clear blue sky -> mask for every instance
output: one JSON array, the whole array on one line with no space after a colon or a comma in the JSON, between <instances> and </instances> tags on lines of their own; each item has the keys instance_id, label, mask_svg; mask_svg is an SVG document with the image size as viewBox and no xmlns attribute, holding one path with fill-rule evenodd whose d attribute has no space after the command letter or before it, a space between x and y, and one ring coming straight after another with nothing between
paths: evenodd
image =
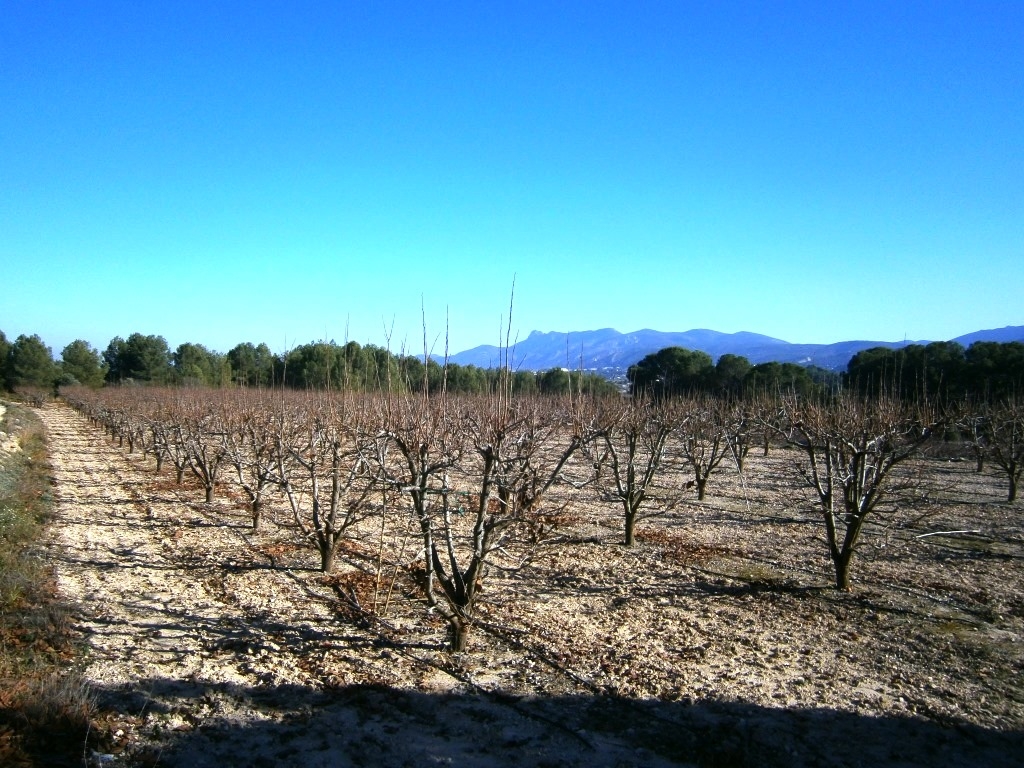
<instances>
[{"instance_id":1,"label":"clear blue sky","mask_svg":"<svg viewBox=\"0 0 1024 768\"><path fill-rule=\"evenodd\" d=\"M382 344L390 327L392 349L422 350L422 307L434 352L442 351L446 327L452 352L499 340L515 278L512 335L600 328L753 331L796 342L951 338L976 329L1024 324L1024 2L1005 2L445 2L277 3L253 2L59 2L4 0L0 20L0 328L9 338L36 332L58 353L78 337L103 350L111 338L140 332L226 351L241 341L266 342L276 351L322 338Z\"/></svg>"}]
</instances>

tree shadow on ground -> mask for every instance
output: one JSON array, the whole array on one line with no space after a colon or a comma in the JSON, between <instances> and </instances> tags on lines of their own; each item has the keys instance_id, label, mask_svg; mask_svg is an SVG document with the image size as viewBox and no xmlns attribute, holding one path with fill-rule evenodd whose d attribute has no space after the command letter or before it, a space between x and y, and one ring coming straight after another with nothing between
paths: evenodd
<instances>
[{"instance_id":1,"label":"tree shadow on ground","mask_svg":"<svg viewBox=\"0 0 1024 768\"><path fill-rule=\"evenodd\" d=\"M664 702L581 695L524 696L495 693L421 692L376 685L351 685L323 692L296 685L249 687L229 684L150 679L127 688L99 691L100 706L141 724L143 714L151 715L145 726L156 739L147 744L119 742L111 734L130 728L112 714L91 745L98 752L121 753L117 762L122 765L201 766L243 765L287 767L446 765L477 766L651 766L845 768L856 766L1024 766L1024 733L996 731L961 722L940 723L908 716L879 716L823 709L788 709L725 701Z\"/></svg>"}]
</instances>

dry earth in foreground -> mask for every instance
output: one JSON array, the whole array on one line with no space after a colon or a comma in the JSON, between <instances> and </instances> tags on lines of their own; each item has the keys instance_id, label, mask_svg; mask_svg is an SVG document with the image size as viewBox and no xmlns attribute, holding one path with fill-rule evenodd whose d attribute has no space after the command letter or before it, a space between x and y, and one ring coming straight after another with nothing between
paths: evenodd
<instances>
[{"instance_id":1,"label":"dry earth in foreground","mask_svg":"<svg viewBox=\"0 0 1024 768\"><path fill-rule=\"evenodd\" d=\"M280 508L255 535L243 504L226 487L207 505L198 489L155 472L153 460L127 453L63 404L40 410L48 432L58 507L48 546L63 594L79 605L86 677L98 693L102 711L85 757L95 765L254 766L548 765L553 766L843 766L1024 765L1024 508L1002 502L1005 491L997 476L975 473L970 462L923 461L931 496L885 526L873 526L854 564L855 591L841 594L830 588L830 568L810 501L793 479L793 456L783 449L751 457L742 484L734 468L713 477L707 502L688 501L671 514L641 520L638 547L622 548L617 510L595 500L578 509L567 539L542 551L527 569L490 579L487 610L466 654L445 653L445 625L429 614L401 578L382 617L368 617L351 604L373 579L372 559L358 546L344 553L335 578L324 578ZM968 534L928 535L938 531L976 531Z\"/></svg>"}]
</instances>

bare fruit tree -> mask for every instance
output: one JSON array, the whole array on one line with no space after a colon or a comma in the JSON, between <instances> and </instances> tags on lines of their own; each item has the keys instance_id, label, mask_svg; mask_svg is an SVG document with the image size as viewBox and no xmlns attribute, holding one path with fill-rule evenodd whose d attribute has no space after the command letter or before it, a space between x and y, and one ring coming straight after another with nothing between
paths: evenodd
<instances>
[{"instance_id":1,"label":"bare fruit tree","mask_svg":"<svg viewBox=\"0 0 1024 768\"><path fill-rule=\"evenodd\" d=\"M755 437L758 423L754 407L742 400L730 398L721 402L720 411L722 415L722 423L729 450L737 466L738 471L742 474L747 456Z\"/></svg>"},{"instance_id":2,"label":"bare fruit tree","mask_svg":"<svg viewBox=\"0 0 1024 768\"><path fill-rule=\"evenodd\" d=\"M715 398L706 396L694 396L680 404L684 417L679 419L675 431L676 438L673 448L693 470L698 500L704 500L709 479L725 458L732 455L732 446L726 424L728 413L722 402Z\"/></svg>"},{"instance_id":3,"label":"bare fruit tree","mask_svg":"<svg viewBox=\"0 0 1024 768\"><path fill-rule=\"evenodd\" d=\"M157 432L158 447L159 455L170 460L175 469L176 482L180 485L184 482L184 474L189 465L189 453L184 431L182 427L181 418L177 405L173 404L165 408L158 417L160 425ZM162 463L158 457L158 464Z\"/></svg>"},{"instance_id":4,"label":"bare fruit tree","mask_svg":"<svg viewBox=\"0 0 1024 768\"><path fill-rule=\"evenodd\" d=\"M545 497L583 440L573 413L552 401L539 398L513 399L501 394L479 398L415 397L395 401L391 410L390 441L396 452L391 465L391 483L405 492L422 534L424 565L420 580L426 602L444 616L449 625L451 650L458 652L466 650L485 579L499 553L506 557L521 544L534 544L557 524L557 511L545 509Z\"/></svg>"},{"instance_id":5,"label":"bare fruit tree","mask_svg":"<svg viewBox=\"0 0 1024 768\"><path fill-rule=\"evenodd\" d=\"M221 467L227 456L227 432L220 413L214 411L196 398L183 403L178 426L180 443L183 447L187 467L202 484L205 492L205 501L210 504L213 500L215 489Z\"/></svg>"},{"instance_id":6,"label":"bare fruit tree","mask_svg":"<svg viewBox=\"0 0 1024 768\"><path fill-rule=\"evenodd\" d=\"M974 457L976 470L979 474L984 471L986 458L989 446L986 425L987 416L989 408L986 403L965 402L960 404L954 425L960 430L966 446Z\"/></svg>"},{"instance_id":7,"label":"bare fruit tree","mask_svg":"<svg viewBox=\"0 0 1024 768\"><path fill-rule=\"evenodd\" d=\"M836 589L850 590L851 563L866 521L882 509L886 497L899 489L892 472L916 452L938 426L938 421L926 406L909 406L895 399L859 399L853 396L842 395L828 402L801 400L793 396L783 403L785 417L784 430L788 442L803 452L806 461L797 464L797 473L814 491L824 524L829 554L835 569Z\"/></svg>"},{"instance_id":8,"label":"bare fruit tree","mask_svg":"<svg viewBox=\"0 0 1024 768\"><path fill-rule=\"evenodd\" d=\"M1016 500L1019 483L1024 469L1024 403L1012 398L997 403L987 408L984 416L980 421L980 431L987 453L991 460L1008 479L1008 503Z\"/></svg>"},{"instance_id":9,"label":"bare fruit tree","mask_svg":"<svg viewBox=\"0 0 1024 768\"><path fill-rule=\"evenodd\" d=\"M603 479L598 485L599 491L604 499L621 503L624 514L624 545L631 548L635 542L635 527L642 505L652 496L654 480L663 466L667 441L673 430L680 426L680 417L672 402L664 399L658 401L639 396L631 401L604 401L598 404L597 427L597 441L600 447L597 462L598 475ZM602 471L606 465L609 471L608 476Z\"/></svg>"},{"instance_id":10,"label":"bare fruit tree","mask_svg":"<svg viewBox=\"0 0 1024 768\"><path fill-rule=\"evenodd\" d=\"M443 394L433 398L426 394L421 397L387 397L381 399L380 408L383 433L388 439L378 445L378 462L387 483L408 499L413 516L417 520L422 538L423 570L418 579L426 601L431 608L441 608L437 595L437 579L464 586L469 575L459 568L451 556L451 574L447 574L439 553L436 539L439 517L451 531L452 493L449 478L459 463L466 446L456 418L449 412L447 397ZM465 632L459 632L465 621L458 608L454 608L445 614L453 633L452 648L465 641Z\"/></svg>"},{"instance_id":11,"label":"bare fruit tree","mask_svg":"<svg viewBox=\"0 0 1024 768\"><path fill-rule=\"evenodd\" d=\"M593 439L595 432L590 410L582 406L580 397L572 396L562 399L543 397L512 398L497 410L488 410L493 422L486 430L471 432L478 451L492 450L494 459L493 486L497 494L498 509L504 517L498 525L508 525L517 535L516 543L531 546L546 540L565 522L567 501L557 505L549 501L549 492L556 483L564 482L578 489L592 481L592 477L574 481L569 476L569 463L573 456Z\"/></svg>"},{"instance_id":12,"label":"bare fruit tree","mask_svg":"<svg viewBox=\"0 0 1024 768\"><path fill-rule=\"evenodd\" d=\"M336 555L349 529L370 512L378 480L372 431L365 429L363 399L350 393L329 397L306 408L294 409L282 420L274 451L279 481L292 510L296 525L304 536L313 542L321 557L321 570L326 574L332 572Z\"/></svg>"},{"instance_id":13,"label":"bare fruit tree","mask_svg":"<svg viewBox=\"0 0 1024 768\"><path fill-rule=\"evenodd\" d=\"M278 461L280 457L275 450L276 440L281 430L281 409L275 410L273 403L264 398L245 400L229 412L226 419L226 443L228 460L235 471L239 485L248 496L253 529L258 531L267 491L276 485L281 485Z\"/></svg>"},{"instance_id":14,"label":"bare fruit tree","mask_svg":"<svg viewBox=\"0 0 1024 768\"><path fill-rule=\"evenodd\" d=\"M756 393L747 397L745 401L745 409L751 421L751 430L757 430L760 436L762 447L762 455L766 458L769 454L772 440L782 433L785 414L780 404L779 398L769 393Z\"/></svg>"}]
</instances>

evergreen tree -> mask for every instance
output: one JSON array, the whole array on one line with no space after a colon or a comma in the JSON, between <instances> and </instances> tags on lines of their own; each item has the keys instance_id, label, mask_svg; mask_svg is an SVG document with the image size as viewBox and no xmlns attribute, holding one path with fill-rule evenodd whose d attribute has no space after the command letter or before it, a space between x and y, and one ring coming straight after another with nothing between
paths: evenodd
<instances>
[{"instance_id":1,"label":"evergreen tree","mask_svg":"<svg viewBox=\"0 0 1024 768\"><path fill-rule=\"evenodd\" d=\"M61 383L77 383L94 388L102 386L106 373L100 353L85 340L75 340L64 348L61 355Z\"/></svg>"}]
</instances>

